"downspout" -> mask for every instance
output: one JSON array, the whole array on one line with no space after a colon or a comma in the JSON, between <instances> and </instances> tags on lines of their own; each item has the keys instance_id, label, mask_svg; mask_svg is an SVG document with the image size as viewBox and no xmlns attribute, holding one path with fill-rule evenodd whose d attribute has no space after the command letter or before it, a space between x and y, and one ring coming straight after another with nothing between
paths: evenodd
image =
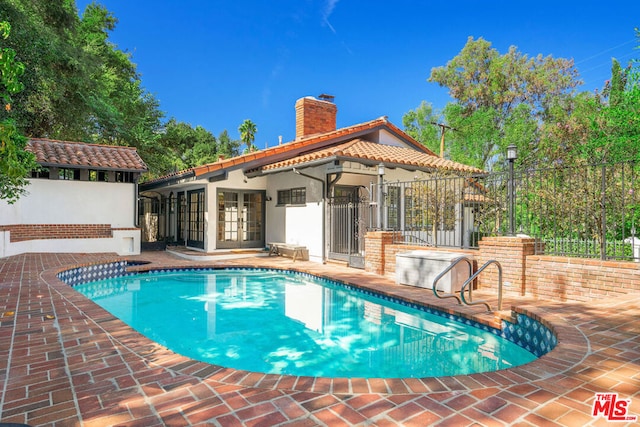
<instances>
[{"instance_id":1,"label":"downspout","mask_svg":"<svg viewBox=\"0 0 640 427\"><path fill-rule=\"evenodd\" d=\"M139 228L139 204L138 200L139 194L139 186L138 182L140 177L136 177L134 181L134 219L133 223L135 228Z\"/></svg>"},{"instance_id":2,"label":"downspout","mask_svg":"<svg viewBox=\"0 0 640 427\"><path fill-rule=\"evenodd\" d=\"M325 254L325 245L326 223L326 210L325 195L326 197L325 188L325 182L324 180L301 172L294 167L293 172L299 175L318 181L322 184L322 200L323 204L322 213L322 225L323 223L322 232L322 252L321 256L323 265L326 261Z\"/></svg>"},{"instance_id":3,"label":"downspout","mask_svg":"<svg viewBox=\"0 0 640 427\"><path fill-rule=\"evenodd\" d=\"M142 252L142 231L139 225L139 203L138 199L139 195L139 189L138 185L139 177L138 175L134 180L134 210L133 208L134 214L134 219L133 223L134 227L138 229L140 234L139 235L139 247L138 249L141 254ZM135 243L134 244L132 249L135 253ZM134 241L135 242L135 238Z\"/></svg>"}]
</instances>

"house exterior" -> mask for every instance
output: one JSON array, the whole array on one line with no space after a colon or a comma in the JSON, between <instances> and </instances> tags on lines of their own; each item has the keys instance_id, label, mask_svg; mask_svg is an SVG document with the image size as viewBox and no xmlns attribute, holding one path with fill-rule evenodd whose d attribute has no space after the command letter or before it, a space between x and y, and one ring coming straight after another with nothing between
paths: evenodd
<instances>
[{"instance_id":1,"label":"house exterior","mask_svg":"<svg viewBox=\"0 0 640 427\"><path fill-rule=\"evenodd\" d=\"M369 229L389 228L390 216L384 205L383 183L423 179L438 171L465 173L479 172L475 168L450 161L439 157L383 117L336 130L337 108L329 96L300 98L296 103L296 138L292 141L255 152L178 172L140 185L141 203L140 210L144 241L161 240L207 252L224 249L263 248L272 241L305 246L312 261L323 262L330 258L345 260L356 267L364 259L364 232Z\"/></svg>"},{"instance_id":2,"label":"house exterior","mask_svg":"<svg viewBox=\"0 0 640 427\"><path fill-rule=\"evenodd\" d=\"M138 254L140 250L140 230L136 225L137 178L148 169L134 148L41 139L30 139L26 148L34 153L41 170L33 172L25 195L12 205L0 200L0 257L32 252L62 253L67 252L114 252L120 255Z\"/></svg>"}]
</instances>

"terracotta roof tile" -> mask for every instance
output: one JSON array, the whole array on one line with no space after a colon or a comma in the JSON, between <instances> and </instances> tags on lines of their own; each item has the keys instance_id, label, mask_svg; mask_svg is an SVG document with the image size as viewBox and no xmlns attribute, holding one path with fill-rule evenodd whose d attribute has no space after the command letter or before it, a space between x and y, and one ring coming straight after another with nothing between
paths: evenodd
<instances>
[{"instance_id":1,"label":"terracotta roof tile","mask_svg":"<svg viewBox=\"0 0 640 427\"><path fill-rule=\"evenodd\" d=\"M316 151L264 166L261 170L271 170L289 167L308 162L325 158L338 157L389 163L400 165L413 166L419 168L429 168L462 172L479 173L483 171L474 167L458 163L410 148L380 144L359 139L351 141Z\"/></svg>"},{"instance_id":2,"label":"terracotta roof tile","mask_svg":"<svg viewBox=\"0 0 640 427\"><path fill-rule=\"evenodd\" d=\"M361 132L366 132L382 126L387 126L395 131L396 127L390 127L387 118L379 118L374 120L335 130L335 131L299 138L289 142L262 150L204 165L193 168L196 176L201 175L230 167L249 163L257 160L266 159L265 163L268 163L268 158L284 154L292 151L315 147L334 140L339 140ZM416 144L420 145L424 150L429 151L425 147L416 142ZM409 136L402 132L402 136Z\"/></svg>"},{"instance_id":3,"label":"terracotta roof tile","mask_svg":"<svg viewBox=\"0 0 640 427\"><path fill-rule=\"evenodd\" d=\"M115 146L43 139L29 139L27 149L35 154L37 162L44 166L55 166L83 168L92 168L110 170L137 171L142 172L147 171L147 166L138 154L135 147Z\"/></svg>"},{"instance_id":4,"label":"terracotta roof tile","mask_svg":"<svg viewBox=\"0 0 640 427\"><path fill-rule=\"evenodd\" d=\"M210 173L239 166L243 166L251 170L266 169L264 165L276 164L293 160L303 156L296 154L307 150L310 154L303 155L319 157L324 149L331 150L328 146L332 146L382 128L394 134L414 148L407 148L399 162L388 156L398 154L394 152L386 152L386 161L390 163L407 164L423 164L422 167L442 168L459 171L480 172L477 169L439 158L431 151L393 124L385 116L376 119L340 129L330 132L302 137L286 143L243 155L199 166L183 171L166 175L146 182L145 185L152 185L192 173L197 177ZM413 158L414 163L410 163L409 159L417 155L423 155L419 158ZM374 157L376 161L383 161L382 158ZM289 156L290 160L283 160ZM380 144L368 143L376 145Z\"/></svg>"}]
</instances>

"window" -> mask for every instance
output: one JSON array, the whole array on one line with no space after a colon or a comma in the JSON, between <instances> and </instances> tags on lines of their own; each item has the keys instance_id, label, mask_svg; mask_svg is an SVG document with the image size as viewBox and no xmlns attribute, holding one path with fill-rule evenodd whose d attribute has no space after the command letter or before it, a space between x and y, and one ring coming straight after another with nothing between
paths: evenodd
<instances>
[{"instance_id":1,"label":"window","mask_svg":"<svg viewBox=\"0 0 640 427\"><path fill-rule=\"evenodd\" d=\"M31 172L31 178L40 178L49 179L49 169L45 167L40 168Z\"/></svg>"},{"instance_id":2,"label":"window","mask_svg":"<svg viewBox=\"0 0 640 427\"><path fill-rule=\"evenodd\" d=\"M115 174L115 182L132 183L134 182L134 176L133 172L116 171Z\"/></svg>"},{"instance_id":3,"label":"window","mask_svg":"<svg viewBox=\"0 0 640 427\"><path fill-rule=\"evenodd\" d=\"M58 178L61 180L80 180L80 170L78 169L74 169L60 168L58 172Z\"/></svg>"},{"instance_id":4,"label":"window","mask_svg":"<svg viewBox=\"0 0 640 427\"><path fill-rule=\"evenodd\" d=\"M277 194L277 205L298 205L306 203L306 190L305 186L300 188L295 188L283 190L279 190Z\"/></svg>"},{"instance_id":5,"label":"window","mask_svg":"<svg viewBox=\"0 0 640 427\"><path fill-rule=\"evenodd\" d=\"M108 172L106 171L94 170L89 170L88 173L88 177L89 181L96 181L107 182L108 180Z\"/></svg>"}]
</instances>

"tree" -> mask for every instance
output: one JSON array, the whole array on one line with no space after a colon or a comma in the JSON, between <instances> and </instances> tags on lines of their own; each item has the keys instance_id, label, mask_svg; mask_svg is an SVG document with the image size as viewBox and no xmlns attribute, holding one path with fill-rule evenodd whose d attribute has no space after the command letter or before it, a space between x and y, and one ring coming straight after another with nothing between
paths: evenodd
<instances>
[{"instance_id":1,"label":"tree","mask_svg":"<svg viewBox=\"0 0 640 427\"><path fill-rule=\"evenodd\" d=\"M580 82L572 60L538 56L531 58L517 51L516 47L511 46L506 54L502 55L482 38L475 40L471 36L461 52L444 66L433 68L429 80L449 89L449 94L456 101L448 104L444 111L447 124L458 130L451 134L452 142L448 145L457 147L451 151L451 160L472 162L474 166L485 169L491 169L496 165L502 164L507 145L514 143L518 146L521 158L527 158L538 143L538 125L543 122L548 109L553 105L558 105L558 100L572 96L573 90ZM518 131L525 131L524 136Z\"/></svg>"},{"instance_id":2,"label":"tree","mask_svg":"<svg viewBox=\"0 0 640 427\"><path fill-rule=\"evenodd\" d=\"M255 124L249 119L245 119L238 129L240 133L241 138L242 142L246 145L245 152L251 152L259 150L253 143L255 139L255 135L257 132L257 128Z\"/></svg>"},{"instance_id":3,"label":"tree","mask_svg":"<svg viewBox=\"0 0 640 427\"><path fill-rule=\"evenodd\" d=\"M429 149L435 153L439 153L440 147L440 137L437 124L441 122L441 114L434 112L432 105L424 101L414 110L411 110L403 115L402 120L405 132L424 145Z\"/></svg>"},{"instance_id":4,"label":"tree","mask_svg":"<svg viewBox=\"0 0 640 427\"><path fill-rule=\"evenodd\" d=\"M238 155L240 142L231 139L225 129L218 138L201 126L192 127L190 124L171 118L165 125L163 130L160 134L155 145L158 148L154 154L157 167L154 170L154 176L182 170L217 161L220 156L231 157Z\"/></svg>"},{"instance_id":5,"label":"tree","mask_svg":"<svg viewBox=\"0 0 640 427\"><path fill-rule=\"evenodd\" d=\"M0 5L0 13L13 23L16 30L7 45L19 52L19 59L30 72L23 80L25 88L14 100L22 106L14 116L19 129L27 135L60 138L62 128L67 130L69 140L82 133L82 125L88 115L82 97L90 83L83 64L87 63L82 51L74 46L73 39L79 19L74 1L63 1L33 0L28 2L16 0L1 0Z\"/></svg>"},{"instance_id":6,"label":"tree","mask_svg":"<svg viewBox=\"0 0 640 427\"><path fill-rule=\"evenodd\" d=\"M25 150L27 139L19 133L14 120L10 117L5 117L0 123L0 199L4 200L11 204L18 200L25 192L25 187L28 183L26 178L30 172L38 167L33 154ZM5 110L9 115L13 109L11 95L19 92L24 88L19 79L25 72L24 64L15 60L16 52L9 48L0 48L0 95L5 105ZM11 27L8 22L4 21L0 23L0 35L4 40L9 37Z\"/></svg>"},{"instance_id":7,"label":"tree","mask_svg":"<svg viewBox=\"0 0 640 427\"><path fill-rule=\"evenodd\" d=\"M156 168L158 155L157 141L163 115L154 96L145 90L129 54L118 49L108 39L117 22L116 18L102 6L95 3L89 4L80 19L73 0L52 1L48 0L0 0L0 15L9 17L18 30L12 38L10 47L19 52L19 59L30 71L24 80L24 89L14 100L22 106L14 115L18 129L26 135L59 139L135 146L152 171Z\"/></svg>"},{"instance_id":8,"label":"tree","mask_svg":"<svg viewBox=\"0 0 640 427\"><path fill-rule=\"evenodd\" d=\"M583 149L584 156L594 161L607 162L636 161L640 160L640 82L638 78L638 73L631 65L623 70L618 61L614 59L612 65L612 79L602 92L608 96L608 103L602 106L592 120L591 125L592 136Z\"/></svg>"},{"instance_id":9,"label":"tree","mask_svg":"<svg viewBox=\"0 0 640 427\"><path fill-rule=\"evenodd\" d=\"M218 152L228 158L234 157L240 155L240 148L241 142L237 140L233 140L229 135L227 130L223 130L218 137L219 148Z\"/></svg>"}]
</instances>

